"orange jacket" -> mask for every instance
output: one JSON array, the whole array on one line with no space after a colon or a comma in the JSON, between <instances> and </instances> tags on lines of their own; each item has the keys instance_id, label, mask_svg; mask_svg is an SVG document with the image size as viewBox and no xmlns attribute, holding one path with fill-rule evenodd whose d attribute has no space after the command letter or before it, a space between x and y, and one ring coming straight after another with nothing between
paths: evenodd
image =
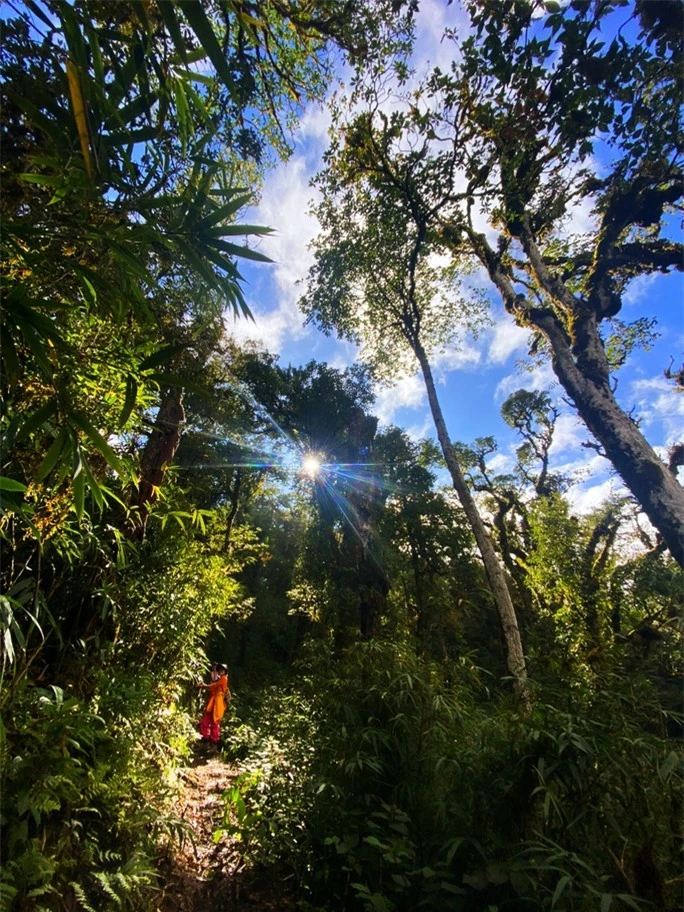
<instances>
[{"instance_id":1,"label":"orange jacket","mask_svg":"<svg viewBox=\"0 0 684 912\"><path fill-rule=\"evenodd\" d=\"M213 721L216 723L220 722L225 712L226 706L226 695L228 692L228 680L226 675L222 673L216 681L209 686L209 698L204 711L212 714Z\"/></svg>"}]
</instances>

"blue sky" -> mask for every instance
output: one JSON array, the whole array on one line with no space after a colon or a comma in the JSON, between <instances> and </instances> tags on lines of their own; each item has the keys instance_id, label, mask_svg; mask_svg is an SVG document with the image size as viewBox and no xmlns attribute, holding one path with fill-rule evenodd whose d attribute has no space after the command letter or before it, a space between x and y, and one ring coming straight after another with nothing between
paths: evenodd
<instances>
[{"instance_id":1,"label":"blue sky","mask_svg":"<svg viewBox=\"0 0 684 912\"><path fill-rule=\"evenodd\" d=\"M310 213L310 203L317 195L308 183L321 164L331 116L325 107L307 107L294 140L294 155L267 175L260 205L246 214L245 221L273 226L275 234L259 243L259 249L274 259L273 266L240 266L247 281L246 295L257 324L226 320L228 330L239 339L254 339L269 351L279 354L282 364L301 364L314 359L342 367L352 364L358 353L354 345L326 337L313 327L304 325L297 304L312 257L307 245L317 233L317 223ZM589 510L622 485L607 462L594 451L580 446L588 438L584 426L563 400L549 363L528 374L516 364L527 354L528 336L505 314L497 295L490 292L492 325L484 329L477 340L466 340L459 351L437 359L439 393L452 440L469 443L478 436L493 435L499 443L499 452L490 460L492 470L507 471L519 441L498 413L505 396L520 388L549 390L561 411L552 452L553 468L574 473L577 483L569 494L578 512ZM635 352L618 374L617 396L621 405L640 419L643 433L660 453L682 436L684 428L684 395L678 394L662 373L673 357L675 369L681 365L684 342L684 323L682 319L683 282L681 274L638 278L628 287L620 319L629 322L643 316L657 318L660 336L650 352ZM384 424L397 424L416 436L435 436L422 380L417 373L396 377L393 386L378 389L374 412ZM458 5L447 7L443 0L422 0L414 65L419 73L434 64L449 65L454 45L440 41L444 24L457 25ZM572 213L567 233L591 229L590 206L583 204ZM482 287L491 288L483 277Z\"/></svg>"}]
</instances>

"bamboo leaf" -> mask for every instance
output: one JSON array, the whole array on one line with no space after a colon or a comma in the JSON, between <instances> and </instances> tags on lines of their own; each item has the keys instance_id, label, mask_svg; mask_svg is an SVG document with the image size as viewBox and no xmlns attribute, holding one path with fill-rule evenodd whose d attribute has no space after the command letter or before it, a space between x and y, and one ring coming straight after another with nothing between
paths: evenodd
<instances>
[{"instance_id":1,"label":"bamboo leaf","mask_svg":"<svg viewBox=\"0 0 684 912\"><path fill-rule=\"evenodd\" d=\"M126 390L124 404L122 411L119 417L119 423L122 427L126 424L132 412L136 402L138 389L138 385L136 380L132 375L128 375L126 379Z\"/></svg>"},{"instance_id":2,"label":"bamboo leaf","mask_svg":"<svg viewBox=\"0 0 684 912\"><path fill-rule=\"evenodd\" d=\"M56 437L47 452L36 475L36 480L40 482L46 478L54 468L58 461L65 447L68 437L69 432L67 427L63 426L59 431Z\"/></svg>"},{"instance_id":3,"label":"bamboo leaf","mask_svg":"<svg viewBox=\"0 0 684 912\"><path fill-rule=\"evenodd\" d=\"M18 175L18 178L24 182L47 186L55 188L63 186L64 182L64 178L61 176L52 176L28 172L30 173L23 173Z\"/></svg>"},{"instance_id":4,"label":"bamboo leaf","mask_svg":"<svg viewBox=\"0 0 684 912\"><path fill-rule=\"evenodd\" d=\"M173 0L157 0L157 7L163 19L170 36L177 51L181 59L187 64L187 51L185 42L175 12Z\"/></svg>"},{"instance_id":5,"label":"bamboo leaf","mask_svg":"<svg viewBox=\"0 0 684 912\"><path fill-rule=\"evenodd\" d=\"M155 381L161 386L176 387L188 390L204 397L210 397L211 394L209 389L193 382L179 375L171 373L155 373L150 375L150 379Z\"/></svg>"},{"instance_id":6,"label":"bamboo leaf","mask_svg":"<svg viewBox=\"0 0 684 912\"><path fill-rule=\"evenodd\" d=\"M93 162L91 152L91 143L86 114L86 108L78 68L70 57L66 64L67 77L71 101L82 153L88 177L92 180L93 176Z\"/></svg>"},{"instance_id":7,"label":"bamboo leaf","mask_svg":"<svg viewBox=\"0 0 684 912\"><path fill-rule=\"evenodd\" d=\"M27 490L27 486L24 484L11 478L0 476L0 490L23 493Z\"/></svg>"},{"instance_id":8,"label":"bamboo leaf","mask_svg":"<svg viewBox=\"0 0 684 912\"><path fill-rule=\"evenodd\" d=\"M224 206L220 207L210 215L202 219L198 224L199 230L208 228L235 215L238 210L249 203L253 201L253 194L244 194L234 199L229 203Z\"/></svg>"},{"instance_id":9,"label":"bamboo leaf","mask_svg":"<svg viewBox=\"0 0 684 912\"><path fill-rule=\"evenodd\" d=\"M208 86L212 86L215 82L214 79L204 74L180 68L175 68L174 73L182 79L201 83Z\"/></svg>"},{"instance_id":10,"label":"bamboo leaf","mask_svg":"<svg viewBox=\"0 0 684 912\"><path fill-rule=\"evenodd\" d=\"M235 94L235 85L233 77L215 34L213 26L207 17L200 3L195 0L176 0L176 5L181 9L205 52L213 64L217 74L231 94Z\"/></svg>"},{"instance_id":11,"label":"bamboo leaf","mask_svg":"<svg viewBox=\"0 0 684 912\"><path fill-rule=\"evenodd\" d=\"M112 148L119 146L133 145L146 142L159 138L159 129L153 126L146 126L136 130L130 130L115 132L109 134L101 137L100 141L103 147Z\"/></svg>"},{"instance_id":12,"label":"bamboo leaf","mask_svg":"<svg viewBox=\"0 0 684 912\"><path fill-rule=\"evenodd\" d=\"M21 375L21 366L10 328L4 325L0 334L0 351L2 356L3 364L10 386L14 387L18 381Z\"/></svg>"},{"instance_id":13,"label":"bamboo leaf","mask_svg":"<svg viewBox=\"0 0 684 912\"><path fill-rule=\"evenodd\" d=\"M73 480L74 507L78 521L80 522L83 516L85 495L85 471L79 471Z\"/></svg>"},{"instance_id":14,"label":"bamboo leaf","mask_svg":"<svg viewBox=\"0 0 684 912\"><path fill-rule=\"evenodd\" d=\"M110 467L120 473L124 473L124 466L120 459L111 447L83 413L76 411L72 411L69 416L70 420L77 428L83 432L93 445L103 456Z\"/></svg>"},{"instance_id":15,"label":"bamboo leaf","mask_svg":"<svg viewBox=\"0 0 684 912\"><path fill-rule=\"evenodd\" d=\"M86 459L83 462L83 473L94 500L99 509L102 510L104 506L103 489L94 476Z\"/></svg>"},{"instance_id":16,"label":"bamboo leaf","mask_svg":"<svg viewBox=\"0 0 684 912\"><path fill-rule=\"evenodd\" d=\"M170 361L175 355L184 351L188 347L183 344L177 344L173 345L169 345L159 349L143 360L139 366L141 370L147 370Z\"/></svg>"},{"instance_id":17,"label":"bamboo leaf","mask_svg":"<svg viewBox=\"0 0 684 912\"><path fill-rule=\"evenodd\" d=\"M565 875L559 879L554 892L551 904L551 908L554 908L568 885L572 881L572 877L569 875Z\"/></svg>"},{"instance_id":18,"label":"bamboo leaf","mask_svg":"<svg viewBox=\"0 0 684 912\"><path fill-rule=\"evenodd\" d=\"M228 242L218 241L214 241L213 246L217 249L234 256L266 263L273 263L272 259L264 254L249 248Z\"/></svg>"},{"instance_id":19,"label":"bamboo leaf","mask_svg":"<svg viewBox=\"0 0 684 912\"><path fill-rule=\"evenodd\" d=\"M57 401L56 397L49 400L42 406L28 417L20 426L16 436L18 440L23 438L34 432L40 427L50 418L56 414L57 406Z\"/></svg>"},{"instance_id":20,"label":"bamboo leaf","mask_svg":"<svg viewBox=\"0 0 684 912\"><path fill-rule=\"evenodd\" d=\"M232 225L223 225L215 230L215 237L252 235L265 236L272 235L275 230L269 227L246 224L236 224ZM210 236L214 237L214 232L209 232Z\"/></svg>"},{"instance_id":21,"label":"bamboo leaf","mask_svg":"<svg viewBox=\"0 0 684 912\"><path fill-rule=\"evenodd\" d=\"M181 80L174 79L171 81L173 94L176 106L176 110L179 135L181 142L182 153L186 154L189 139L192 132L193 126L184 86Z\"/></svg>"},{"instance_id":22,"label":"bamboo leaf","mask_svg":"<svg viewBox=\"0 0 684 912\"><path fill-rule=\"evenodd\" d=\"M48 18L38 4L33 1L35 0L25 0L26 5L33 15L42 21L50 29L54 29L55 23Z\"/></svg>"}]
</instances>

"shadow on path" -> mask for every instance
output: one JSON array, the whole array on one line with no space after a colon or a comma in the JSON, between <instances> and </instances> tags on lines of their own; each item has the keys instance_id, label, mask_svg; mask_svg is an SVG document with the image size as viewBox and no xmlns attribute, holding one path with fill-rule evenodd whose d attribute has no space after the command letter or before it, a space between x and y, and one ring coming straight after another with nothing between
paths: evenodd
<instances>
[{"instance_id":1,"label":"shadow on path","mask_svg":"<svg viewBox=\"0 0 684 912\"><path fill-rule=\"evenodd\" d=\"M212 748L198 744L191 764L180 772L183 786L176 804L175 815L187 825L191 836L168 857L163 867L165 882L163 896L157 907L160 912L206 912L211 908L227 912L247 912L251 910L289 912L296 907L290 892L284 886L281 879L268 872L258 873L248 868L241 855L239 842L225 834L215 843L214 834L223 819L224 805L221 796L239 775L239 771L228 763Z\"/></svg>"}]
</instances>

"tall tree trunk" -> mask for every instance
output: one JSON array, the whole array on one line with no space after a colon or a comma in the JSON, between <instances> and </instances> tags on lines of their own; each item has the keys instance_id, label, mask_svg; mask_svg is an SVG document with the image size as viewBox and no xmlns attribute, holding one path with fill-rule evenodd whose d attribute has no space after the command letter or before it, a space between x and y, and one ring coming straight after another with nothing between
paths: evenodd
<instances>
[{"instance_id":1,"label":"tall tree trunk","mask_svg":"<svg viewBox=\"0 0 684 912\"><path fill-rule=\"evenodd\" d=\"M224 544L225 551L230 554L231 546L231 536L234 522L238 509L240 492L242 484L242 470L237 468L234 477L234 484L229 486L228 493L230 506L227 517Z\"/></svg>"},{"instance_id":2,"label":"tall tree trunk","mask_svg":"<svg viewBox=\"0 0 684 912\"><path fill-rule=\"evenodd\" d=\"M578 364L565 333L555 316L544 314L538 316L535 323L551 342L553 369L587 427L602 445L608 458L613 464L679 564L684 567L684 490L666 464L662 462L629 415L622 410L616 401L610 386L609 377L599 369L594 371ZM595 322L585 318L584 322L592 324L584 327L584 334L590 346L589 357L600 366L605 355Z\"/></svg>"},{"instance_id":3,"label":"tall tree trunk","mask_svg":"<svg viewBox=\"0 0 684 912\"><path fill-rule=\"evenodd\" d=\"M182 389L172 388L163 400L158 412L154 430L150 435L143 451L141 459L141 476L136 501L138 509L132 537L139 539L144 537L150 509L156 500L167 468L171 463L179 446L182 426L185 420L185 413L182 402Z\"/></svg>"},{"instance_id":4,"label":"tall tree trunk","mask_svg":"<svg viewBox=\"0 0 684 912\"><path fill-rule=\"evenodd\" d=\"M523 246L538 280L544 289L570 317L570 336L555 317L551 318L545 311L535 312L532 321L546 336L551 344L553 368L588 428L604 447L606 454L665 541L670 551L680 565L684 567L684 490L666 464L660 460L633 420L617 404L610 384L610 368L598 329L601 317L592 307L578 300L547 268L528 223L526 223L521 238Z\"/></svg>"},{"instance_id":5,"label":"tall tree trunk","mask_svg":"<svg viewBox=\"0 0 684 912\"><path fill-rule=\"evenodd\" d=\"M469 236L475 251L502 296L505 307L521 326L532 326L541 331L551 345L553 369L587 427L602 445L605 452L679 564L684 567L684 490L668 466L660 460L633 420L620 408L611 390L610 370L598 329L600 318L587 303L576 298L560 280L550 273L532 235L531 229L526 224L520 238L536 277L543 289L562 311L570 327L568 331L552 308L533 308L523 295L517 295L511 278L484 235L469 230Z\"/></svg>"},{"instance_id":6,"label":"tall tree trunk","mask_svg":"<svg viewBox=\"0 0 684 912\"><path fill-rule=\"evenodd\" d=\"M496 554L493 544L455 457L437 394L431 368L426 353L419 341L413 339L412 345L423 374L429 402L439 441L454 487L474 534L485 568L486 573L499 617L505 643L507 667L515 682L515 688L526 708L530 708L530 698L527 683L526 665L517 618L508 588L504 572Z\"/></svg>"}]
</instances>

